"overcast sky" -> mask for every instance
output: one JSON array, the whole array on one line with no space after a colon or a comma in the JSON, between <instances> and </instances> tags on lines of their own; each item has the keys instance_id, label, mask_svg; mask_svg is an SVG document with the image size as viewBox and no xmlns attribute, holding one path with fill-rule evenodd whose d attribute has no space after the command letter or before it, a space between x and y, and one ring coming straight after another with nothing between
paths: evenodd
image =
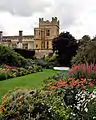
<instances>
[{"instance_id":1,"label":"overcast sky","mask_svg":"<svg viewBox=\"0 0 96 120\"><path fill-rule=\"evenodd\" d=\"M22 34L26 35L31 34L33 35L34 29L34 27L38 27L38 22L39 17L44 17L46 21L47 19L51 20L51 17L55 17L56 15L60 21L60 31L68 31L77 38L79 38L86 34L87 34L93 37L94 36L96 35L96 0L0 0L0 30L3 30L5 36L6 35L18 35L18 31L23 29L24 33Z\"/></svg>"}]
</instances>

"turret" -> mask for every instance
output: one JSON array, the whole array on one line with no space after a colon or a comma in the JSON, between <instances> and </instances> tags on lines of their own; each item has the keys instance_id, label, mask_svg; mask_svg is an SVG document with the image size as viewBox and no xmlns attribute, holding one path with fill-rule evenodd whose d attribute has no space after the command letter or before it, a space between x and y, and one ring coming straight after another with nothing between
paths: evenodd
<instances>
[{"instance_id":1,"label":"turret","mask_svg":"<svg viewBox=\"0 0 96 120\"><path fill-rule=\"evenodd\" d=\"M43 18L39 18L39 22L42 22L44 19Z\"/></svg>"},{"instance_id":2,"label":"turret","mask_svg":"<svg viewBox=\"0 0 96 120\"><path fill-rule=\"evenodd\" d=\"M57 17L52 17L52 22L51 20L52 24L57 24L59 27L59 19L58 21Z\"/></svg>"}]
</instances>

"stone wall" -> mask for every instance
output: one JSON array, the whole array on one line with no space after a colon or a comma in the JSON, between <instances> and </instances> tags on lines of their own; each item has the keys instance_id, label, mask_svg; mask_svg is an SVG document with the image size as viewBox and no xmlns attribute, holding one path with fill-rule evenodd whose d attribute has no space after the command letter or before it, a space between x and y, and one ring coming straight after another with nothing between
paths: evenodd
<instances>
[{"instance_id":1,"label":"stone wall","mask_svg":"<svg viewBox=\"0 0 96 120\"><path fill-rule=\"evenodd\" d=\"M37 58L41 58L45 56L45 57L48 56L49 53L53 53L53 51L51 50L35 50L35 55Z\"/></svg>"}]
</instances>

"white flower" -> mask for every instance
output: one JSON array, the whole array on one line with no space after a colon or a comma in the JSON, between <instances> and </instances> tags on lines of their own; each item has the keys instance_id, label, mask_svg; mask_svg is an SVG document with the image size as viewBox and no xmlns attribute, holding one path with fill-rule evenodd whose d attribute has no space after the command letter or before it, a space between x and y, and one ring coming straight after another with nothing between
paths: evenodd
<instances>
[{"instance_id":1,"label":"white flower","mask_svg":"<svg viewBox=\"0 0 96 120\"><path fill-rule=\"evenodd\" d=\"M85 111L88 112L88 108L85 108Z\"/></svg>"},{"instance_id":2,"label":"white flower","mask_svg":"<svg viewBox=\"0 0 96 120\"><path fill-rule=\"evenodd\" d=\"M44 105L44 103L41 104Z\"/></svg>"},{"instance_id":3,"label":"white flower","mask_svg":"<svg viewBox=\"0 0 96 120\"><path fill-rule=\"evenodd\" d=\"M63 105L63 103L60 104Z\"/></svg>"},{"instance_id":4,"label":"white flower","mask_svg":"<svg viewBox=\"0 0 96 120\"><path fill-rule=\"evenodd\" d=\"M80 108L78 105L77 107L78 111Z\"/></svg>"},{"instance_id":5,"label":"white flower","mask_svg":"<svg viewBox=\"0 0 96 120\"><path fill-rule=\"evenodd\" d=\"M94 119L96 119L95 115L93 118Z\"/></svg>"}]
</instances>

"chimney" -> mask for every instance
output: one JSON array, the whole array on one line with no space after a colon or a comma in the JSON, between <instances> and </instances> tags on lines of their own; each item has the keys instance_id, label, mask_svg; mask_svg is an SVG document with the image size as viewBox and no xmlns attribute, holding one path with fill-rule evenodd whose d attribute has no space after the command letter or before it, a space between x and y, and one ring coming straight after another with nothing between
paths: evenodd
<instances>
[{"instance_id":1,"label":"chimney","mask_svg":"<svg viewBox=\"0 0 96 120\"><path fill-rule=\"evenodd\" d=\"M19 32L19 43L22 43L23 35L23 31L21 29Z\"/></svg>"},{"instance_id":2,"label":"chimney","mask_svg":"<svg viewBox=\"0 0 96 120\"><path fill-rule=\"evenodd\" d=\"M3 35L2 37L3 31L0 31L0 42L2 41Z\"/></svg>"}]
</instances>

